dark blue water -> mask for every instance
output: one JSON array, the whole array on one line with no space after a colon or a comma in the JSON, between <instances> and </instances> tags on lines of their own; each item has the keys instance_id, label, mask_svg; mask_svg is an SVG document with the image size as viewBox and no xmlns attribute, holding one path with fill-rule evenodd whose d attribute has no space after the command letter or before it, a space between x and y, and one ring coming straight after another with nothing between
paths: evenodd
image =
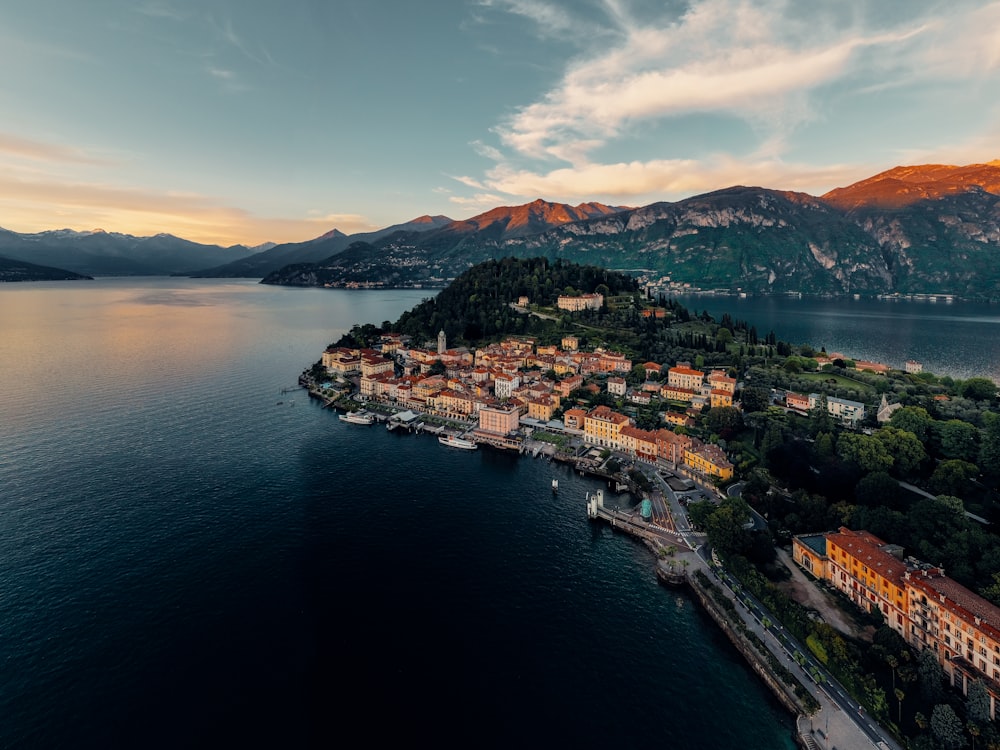
<instances>
[{"instance_id":1,"label":"dark blue water","mask_svg":"<svg viewBox=\"0 0 1000 750\"><path fill-rule=\"evenodd\" d=\"M159 279L11 285L0 290L0 725L0 747L295 747L406 744L489 747L543 745L792 748L790 719L690 599L657 586L646 549L585 519L583 495L595 485L542 460L445 449L433 439L343 423L298 392L281 393L352 323L394 319L422 293L274 289L251 283ZM551 478L560 478L560 495L550 493Z\"/></svg>"},{"instance_id":2,"label":"dark blue water","mask_svg":"<svg viewBox=\"0 0 1000 750\"><path fill-rule=\"evenodd\" d=\"M761 339L771 330L780 339L796 345L805 344L844 354L850 358L881 362L901 370L909 359L921 362L925 371L957 378L988 377L1000 383L1000 306L988 303L853 299L790 298L781 296L761 297L688 296L676 298L690 310L706 310L718 321L725 312L756 327Z\"/></svg>"}]
</instances>

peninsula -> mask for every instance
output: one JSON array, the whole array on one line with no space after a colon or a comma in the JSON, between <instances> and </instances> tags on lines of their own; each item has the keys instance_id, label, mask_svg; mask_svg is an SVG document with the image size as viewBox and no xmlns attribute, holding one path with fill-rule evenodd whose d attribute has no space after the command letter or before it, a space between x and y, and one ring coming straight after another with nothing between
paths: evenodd
<instances>
[{"instance_id":1,"label":"peninsula","mask_svg":"<svg viewBox=\"0 0 1000 750\"><path fill-rule=\"evenodd\" d=\"M824 748L834 744L816 733L815 712L831 695L822 685L837 683L849 700L888 730L884 742L922 736L927 716L962 712L981 737L992 732L1000 656L1000 582L993 560L1000 559L1000 539L991 530L1000 470L1000 426L996 384L986 378L940 379L911 360L897 367L785 342L742 321L693 314L672 300L637 290L634 279L602 269L540 259L505 259L476 266L393 323L357 325L301 375L310 392L332 407L364 408L394 426L457 434L478 445L550 457L607 479L609 490L629 489L642 503L626 513L591 499L588 513L644 540L655 555L661 580L689 582L726 631L801 718L802 737ZM942 590L949 606L925 612L927 593L909 584L915 574ZM927 690L905 704L893 684L898 679L917 681ZM819 599L853 624L835 629L815 607ZM778 623L780 649L756 644ZM793 585L791 569L797 565L812 583ZM967 650L956 635L965 632L974 645Z\"/></svg>"}]
</instances>

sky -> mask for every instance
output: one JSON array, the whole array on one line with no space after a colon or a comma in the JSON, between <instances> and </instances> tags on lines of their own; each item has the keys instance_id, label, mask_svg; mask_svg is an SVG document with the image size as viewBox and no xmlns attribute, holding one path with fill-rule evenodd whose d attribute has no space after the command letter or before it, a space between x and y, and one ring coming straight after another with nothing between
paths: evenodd
<instances>
[{"instance_id":1,"label":"sky","mask_svg":"<svg viewBox=\"0 0 1000 750\"><path fill-rule=\"evenodd\" d=\"M464 219L498 206L535 200L632 206L679 199L734 185L756 185L817 195L901 164L971 164L1000 159L1000 0L689 0L88 0L0 1L0 227L19 232L95 228L144 236L164 232L200 242L225 245L307 241L335 228L348 234L378 229L429 214Z\"/></svg>"}]
</instances>

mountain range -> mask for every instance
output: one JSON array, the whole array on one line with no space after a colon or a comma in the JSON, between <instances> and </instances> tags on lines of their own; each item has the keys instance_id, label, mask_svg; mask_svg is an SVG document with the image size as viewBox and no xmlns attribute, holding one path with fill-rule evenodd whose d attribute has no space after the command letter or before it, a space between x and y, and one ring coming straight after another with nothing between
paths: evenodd
<instances>
[{"instance_id":1,"label":"mountain range","mask_svg":"<svg viewBox=\"0 0 1000 750\"><path fill-rule=\"evenodd\" d=\"M19 233L0 228L0 258L54 268L86 276L152 275L187 275L208 265L228 263L257 254L261 250L238 245L226 248L196 243L167 234L159 234L149 237L139 237L96 229L82 232L66 229L29 233Z\"/></svg>"},{"instance_id":2,"label":"mountain range","mask_svg":"<svg viewBox=\"0 0 1000 750\"><path fill-rule=\"evenodd\" d=\"M260 277L263 283L302 286L442 286L467 268L490 258L544 256L641 274L653 281L694 288L738 290L750 293L891 294L950 294L967 298L1000 299L1000 160L983 164L901 166L819 196L759 187L736 186L677 201L630 207L585 203L575 206L537 200L524 205L499 207L464 221L430 215L373 232L347 235L335 230L307 242L272 245L257 249L198 245L165 234L150 238L68 231L21 235L0 230L0 257L54 266L89 275L150 272L205 277Z\"/></svg>"}]
</instances>

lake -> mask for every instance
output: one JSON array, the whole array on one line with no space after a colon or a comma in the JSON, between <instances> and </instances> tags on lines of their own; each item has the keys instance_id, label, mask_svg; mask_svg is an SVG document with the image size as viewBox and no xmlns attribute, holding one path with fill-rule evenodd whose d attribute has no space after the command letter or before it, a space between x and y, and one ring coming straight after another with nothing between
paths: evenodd
<instances>
[{"instance_id":1,"label":"lake","mask_svg":"<svg viewBox=\"0 0 1000 750\"><path fill-rule=\"evenodd\" d=\"M1 747L302 747L409 742L447 747L532 745L792 748L792 721L691 598L658 586L646 548L585 518L584 496L598 485L541 459L445 449L433 438L344 423L295 388L297 376L352 324L395 319L430 292L287 289L246 281L135 278L15 285L0 287L0 520L0 718ZM550 493L551 478L560 478L559 496Z\"/></svg>"}]
</instances>

